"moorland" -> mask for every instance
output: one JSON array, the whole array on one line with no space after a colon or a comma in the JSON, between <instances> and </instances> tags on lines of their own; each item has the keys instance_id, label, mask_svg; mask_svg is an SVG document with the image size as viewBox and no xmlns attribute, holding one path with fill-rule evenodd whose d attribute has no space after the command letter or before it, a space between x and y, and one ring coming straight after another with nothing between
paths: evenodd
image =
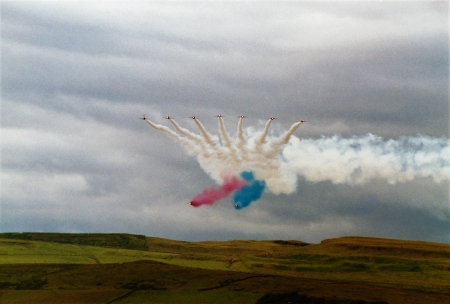
<instances>
[{"instance_id":1,"label":"moorland","mask_svg":"<svg viewBox=\"0 0 450 304\"><path fill-rule=\"evenodd\" d=\"M190 242L127 234L95 234L29 233L0 233L0 303L218 303L372 303L450 303L450 244L364 237L344 237L324 240L318 244L311 244L295 240L272 240L262 241L246 240Z\"/></svg>"}]
</instances>

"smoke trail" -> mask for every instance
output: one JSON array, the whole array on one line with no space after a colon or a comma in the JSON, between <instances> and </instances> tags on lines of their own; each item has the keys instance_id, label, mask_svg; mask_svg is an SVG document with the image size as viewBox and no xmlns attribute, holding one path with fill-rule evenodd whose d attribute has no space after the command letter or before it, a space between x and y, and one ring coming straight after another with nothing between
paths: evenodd
<instances>
[{"instance_id":1,"label":"smoke trail","mask_svg":"<svg viewBox=\"0 0 450 304\"><path fill-rule=\"evenodd\" d=\"M170 121L174 126L177 132L189 139L201 144L202 144L201 138L202 137L198 135L194 133L193 133L186 129L179 126L173 119L169 119Z\"/></svg>"},{"instance_id":2,"label":"smoke trail","mask_svg":"<svg viewBox=\"0 0 450 304\"><path fill-rule=\"evenodd\" d=\"M373 179L384 179L391 183L404 182L419 177L432 178L435 182L450 181L450 144L447 138L435 138L419 135L415 137L402 137L396 140L391 139L386 141L380 137L370 134L361 137L343 138L337 135L318 139L300 139L292 135L304 121L294 123L285 133L278 137L268 136L272 119L268 120L262 132L255 132L247 137L243 132L243 116L239 119L236 138L232 138L227 132L223 120L219 116L219 131L222 141L208 133L198 119L194 120L200 132L200 136L182 128L171 120L177 133L166 127L145 120L151 127L164 133L179 143L192 155L196 155L200 165L218 184L225 185L229 181L224 178L223 172L227 172L229 176L241 176L248 184L236 192L234 198L237 209L248 206L252 201L259 198L265 189L275 194L283 193L288 194L296 190L298 177L302 177L311 182L328 181L335 183L361 184ZM209 204L210 200L199 198L194 204ZM208 189L205 198L221 191Z\"/></svg>"},{"instance_id":3,"label":"smoke trail","mask_svg":"<svg viewBox=\"0 0 450 304\"><path fill-rule=\"evenodd\" d=\"M179 135L168 128L164 126L152 123L152 122L147 119L144 119L148 125L157 130L161 131L173 139L177 141L182 144L183 147L191 154L193 154L199 151L198 147L195 144L192 140L190 140Z\"/></svg>"},{"instance_id":4,"label":"smoke trail","mask_svg":"<svg viewBox=\"0 0 450 304\"><path fill-rule=\"evenodd\" d=\"M267 137L270 126L273 119L269 119L266 124L260 137L259 142L263 144L264 143L266 142L266 137Z\"/></svg>"},{"instance_id":5,"label":"smoke trail","mask_svg":"<svg viewBox=\"0 0 450 304\"><path fill-rule=\"evenodd\" d=\"M194 119L194 120L202 135L205 141L205 143L216 149L218 149L218 143L212 136L212 135L207 132L203 125L198 119Z\"/></svg>"},{"instance_id":6,"label":"smoke trail","mask_svg":"<svg viewBox=\"0 0 450 304\"><path fill-rule=\"evenodd\" d=\"M192 200L189 204L195 207L198 207L202 205L211 205L215 202L228 196L234 191L238 190L247 185L247 181L244 179L240 179L236 176L230 175L224 175L223 180L224 180L223 184L219 187L213 187L205 190L201 193L192 199Z\"/></svg>"},{"instance_id":7,"label":"smoke trail","mask_svg":"<svg viewBox=\"0 0 450 304\"><path fill-rule=\"evenodd\" d=\"M235 209L241 209L246 207L250 205L250 203L259 199L264 191L266 187L265 181L261 180L255 180L253 172L249 171L245 171L241 173L241 177L249 183L238 190L233 194L233 198Z\"/></svg>"},{"instance_id":8,"label":"smoke trail","mask_svg":"<svg viewBox=\"0 0 450 304\"><path fill-rule=\"evenodd\" d=\"M230 137L226 130L224 123L222 119L222 117L218 117L220 134L223 141L224 146L228 147L232 147L232 142Z\"/></svg>"},{"instance_id":9,"label":"smoke trail","mask_svg":"<svg viewBox=\"0 0 450 304\"><path fill-rule=\"evenodd\" d=\"M450 180L450 147L449 140L444 138L434 138L421 135L414 137L402 137L396 140L389 140L385 141L380 137L368 133L366 136L360 137L344 138L338 135L316 139L300 139L293 137L283 151L283 156L290 167L295 173L304 177L308 180L315 182L328 180L338 184L344 183L353 184L361 184L375 178L385 179L390 183L404 182L419 177L430 177L436 182Z\"/></svg>"},{"instance_id":10,"label":"smoke trail","mask_svg":"<svg viewBox=\"0 0 450 304\"><path fill-rule=\"evenodd\" d=\"M237 143L239 147L242 147L246 142L246 141L243 130L243 117L240 117L239 119L237 133Z\"/></svg>"}]
</instances>

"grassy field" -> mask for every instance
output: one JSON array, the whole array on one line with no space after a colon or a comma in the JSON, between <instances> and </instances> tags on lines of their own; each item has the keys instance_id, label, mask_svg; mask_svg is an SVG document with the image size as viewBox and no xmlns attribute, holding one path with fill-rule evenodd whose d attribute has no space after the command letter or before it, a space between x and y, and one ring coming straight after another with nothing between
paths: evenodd
<instances>
[{"instance_id":1,"label":"grassy field","mask_svg":"<svg viewBox=\"0 0 450 304\"><path fill-rule=\"evenodd\" d=\"M282 303L280 294L299 295L327 303L388 303L450 303L450 245L437 243L354 237L347 237L325 240L318 244L309 244L298 241L252 241L186 242L126 234L0 233L0 303L258 303L277 293L265 303L276 303L277 295Z\"/></svg>"}]
</instances>

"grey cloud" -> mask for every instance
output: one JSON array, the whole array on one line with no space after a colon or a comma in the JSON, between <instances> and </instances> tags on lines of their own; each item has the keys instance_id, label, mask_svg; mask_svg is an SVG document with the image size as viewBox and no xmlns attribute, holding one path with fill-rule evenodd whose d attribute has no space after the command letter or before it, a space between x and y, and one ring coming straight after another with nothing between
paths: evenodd
<instances>
[{"instance_id":1,"label":"grey cloud","mask_svg":"<svg viewBox=\"0 0 450 304\"><path fill-rule=\"evenodd\" d=\"M355 3L207 4L175 4L71 3L64 6L44 2L26 3L2 2L2 231L126 232L193 240L245 238L296 238L307 241L318 241L326 237L352 234L429 240L447 242L448 217L448 185L421 179L393 186L380 180L357 187L322 182L314 184L300 179L297 192L290 196L266 194L249 208L237 213L226 199L211 207L194 209L186 204L196 194L214 183L201 169L193 157L187 156L176 143L151 129L138 118L144 113L156 122L172 127L163 117L171 115L184 127L199 132L189 116L196 115L210 132L217 134L216 114L222 114L228 131L234 135L239 115L247 115L243 125L260 128L270 116L278 117L273 126L276 133L302 118L309 121L295 133L301 138L316 138L339 133L346 137L371 133L388 138L421 134L437 137L448 136L448 3Z\"/></svg>"},{"instance_id":2,"label":"grey cloud","mask_svg":"<svg viewBox=\"0 0 450 304\"><path fill-rule=\"evenodd\" d=\"M284 101L284 110L294 113L301 111L314 118L355 120L365 122L375 120L390 124L389 128L398 125L398 121L418 125L433 117L434 129L427 129L433 135L447 131L447 94L442 85L447 82L448 58L446 35L418 39L413 36L385 38L366 42L315 51L288 51L268 45L255 45L247 50L243 49L236 55L184 51L170 44L152 46L146 56L127 59L119 56L93 56L87 53L76 57L63 48L58 50L55 57L40 57L49 50L39 48L33 53L34 60L25 65L18 62L26 62L20 55L7 61L16 76L9 82L8 77L4 79L8 89L21 92L33 86L39 95L45 92L49 95L44 102L57 93L84 99L88 96L119 102L132 100L136 102L148 101L153 102L163 101L179 106L187 103L188 107L206 103L223 107L237 107L232 101L252 107L263 107L270 111L277 111L277 101ZM252 45L251 40L232 45L234 49ZM115 37L113 41L124 41L123 37L111 29L109 34ZM139 48L145 42L142 36L131 49ZM111 43L108 48L112 52L118 49L117 43ZM58 95L54 103L61 106L65 103ZM36 83L37 76L45 77L46 83ZM424 103L434 102L437 107L423 107ZM180 37L178 45L183 45L183 39L192 44L188 38ZM385 103L397 102L398 106L393 107ZM158 54L165 54L166 58L154 58ZM83 45L93 45L88 41L81 40ZM70 24L61 31L71 29ZM145 70L136 67L142 64ZM161 35L175 35L166 32ZM158 75L157 79L150 75ZM227 45L230 41L221 43Z\"/></svg>"}]
</instances>

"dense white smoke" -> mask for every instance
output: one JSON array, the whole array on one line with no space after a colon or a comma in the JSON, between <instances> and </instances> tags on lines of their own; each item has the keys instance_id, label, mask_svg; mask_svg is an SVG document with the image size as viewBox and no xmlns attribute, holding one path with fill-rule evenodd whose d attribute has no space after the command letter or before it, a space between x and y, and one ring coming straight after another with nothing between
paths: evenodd
<instances>
[{"instance_id":1,"label":"dense white smoke","mask_svg":"<svg viewBox=\"0 0 450 304\"><path fill-rule=\"evenodd\" d=\"M199 120L194 117L194 121L201 135L199 135L179 126L174 120L169 118L175 131L145 119L150 126L165 133L181 144L189 154L196 156L201 167L218 183L222 183L224 173L237 175L244 171L253 171L256 179L265 181L268 190L275 194L292 192L296 190L298 176L302 176L309 181L316 182L328 180L335 183L361 184L375 178L385 179L390 183L403 182L419 177L429 177L438 182L450 179L450 147L448 139L424 136L408 137L385 141L381 138L371 134L361 137L343 138L339 136L325 137L318 139L300 139L292 135L303 122L294 123L290 129L278 137L269 137L269 128L273 120L269 119L262 131L245 134L243 127L243 117L239 119L236 137L232 138L227 132L222 117L218 117L220 138L207 132Z\"/></svg>"},{"instance_id":2,"label":"dense white smoke","mask_svg":"<svg viewBox=\"0 0 450 304\"><path fill-rule=\"evenodd\" d=\"M318 139L301 139L293 137L283 151L283 155L290 168L298 174L313 182L329 180L335 183L362 184L374 178L386 179L390 183L410 181L416 177L429 177L438 182L450 179L450 147L448 139L442 138L434 138L426 136L402 137L396 140L392 139L385 141L380 137L370 134L365 136L361 137L343 138L337 135Z\"/></svg>"}]
</instances>

